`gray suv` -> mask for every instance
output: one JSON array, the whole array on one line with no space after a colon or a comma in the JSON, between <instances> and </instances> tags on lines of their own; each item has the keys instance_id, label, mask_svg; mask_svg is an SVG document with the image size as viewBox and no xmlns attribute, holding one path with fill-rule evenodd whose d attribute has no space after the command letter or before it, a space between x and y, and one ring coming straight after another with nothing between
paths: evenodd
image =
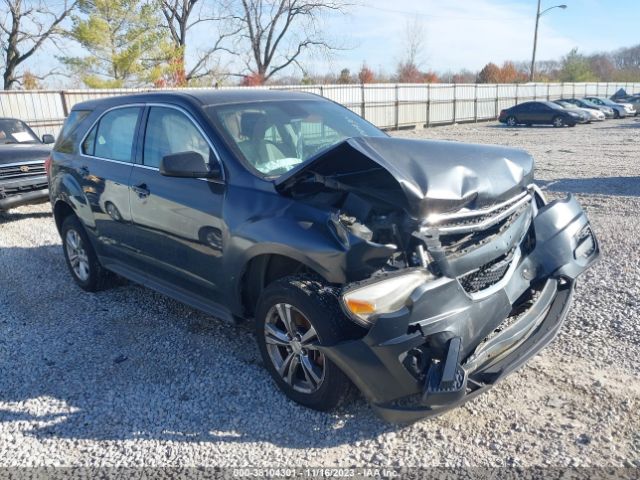
<instances>
[{"instance_id":1,"label":"gray suv","mask_svg":"<svg viewBox=\"0 0 640 480\"><path fill-rule=\"evenodd\" d=\"M226 321L252 322L266 368L282 391L296 402L322 411L334 408L357 387L384 419L403 423L445 411L485 391L548 344L557 333L568 310L578 275L591 265L599 253L597 242L582 208L572 197L548 203L533 182L534 159L522 150L494 146L392 138L347 109L311 94L255 90L153 93L96 100L75 105L54 148L48 167L51 203L71 276L80 287L90 292L107 287L116 273Z\"/></svg>"}]
</instances>

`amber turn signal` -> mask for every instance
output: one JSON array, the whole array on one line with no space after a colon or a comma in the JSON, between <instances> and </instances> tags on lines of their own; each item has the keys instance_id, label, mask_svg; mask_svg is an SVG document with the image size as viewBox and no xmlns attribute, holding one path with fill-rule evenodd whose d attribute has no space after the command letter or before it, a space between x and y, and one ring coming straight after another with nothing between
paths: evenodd
<instances>
[{"instance_id":1,"label":"amber turn signal","mask_svg":"<svg viewBox=\"0 0 640 480\"><path fill-rule=\"evenodd\" d=\"M348 299L346 302L347 307L352 313L357 315L362 314L372 314L375 310L375 304L366 301L354 299Z\"/></svg>"}]
</instances>

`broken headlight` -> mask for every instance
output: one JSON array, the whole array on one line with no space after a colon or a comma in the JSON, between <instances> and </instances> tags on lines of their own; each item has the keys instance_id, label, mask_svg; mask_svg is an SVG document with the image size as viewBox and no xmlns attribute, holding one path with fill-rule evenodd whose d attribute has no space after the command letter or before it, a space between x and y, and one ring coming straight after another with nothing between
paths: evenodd
<instances>
[{"instance_id":1,"label":"broken headlight","mask_svg":"<svg viewBox=\"0 0 640 480\"><path fill-rule=\"evenodd\" d=\"M425 270L415 270L404 274L384 279L361 287L357 287L344 293L342 299L345 309L356 322L366 327L370 327L373 323L373 317L382 314L395 312L403 308L412 292L419 286L434 277Z\"/></svg>"}]
</instances>

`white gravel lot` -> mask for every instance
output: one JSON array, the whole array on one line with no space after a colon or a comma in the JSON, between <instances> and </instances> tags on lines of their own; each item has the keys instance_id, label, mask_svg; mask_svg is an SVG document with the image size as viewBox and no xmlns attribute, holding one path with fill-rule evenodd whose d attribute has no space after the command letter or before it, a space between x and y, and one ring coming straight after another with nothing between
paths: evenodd
<instances>
[{"instance_id":1,"label":"white gravel lot","mask_svg":"<svg viewBox=\"0 0 640 480\"><path fill-rule=\"evenodd\" d=\"M332 414L317 413L295 405L280 394L264 369L249 328L229 326L140 286L125 285L97 294L87 294L74 285L65 267L60 242L47 205L20 208L0 216L0 466L395 466L640 466L640 121L630 119L568 128L504 128L496 124L470 124L400 132L400 136L503 144L527 148L537 160L537 177L553 197L568 191L576 193L586 208L601 243L602 260L582 277L574 305L558 339L538 357L486 394L442 416L402 427L381 423L361 398Z\"/></svg>"}]
</instances>

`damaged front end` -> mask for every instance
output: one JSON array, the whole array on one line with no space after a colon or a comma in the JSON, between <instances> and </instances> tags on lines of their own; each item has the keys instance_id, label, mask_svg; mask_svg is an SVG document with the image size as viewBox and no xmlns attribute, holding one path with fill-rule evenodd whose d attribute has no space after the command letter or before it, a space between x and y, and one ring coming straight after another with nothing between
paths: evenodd
<instances>
[{"instance_id":1,"label":"damaged front end","mask_svg":"<svg viewBox=\"0 0 640 480\"><path fill-rule=\"evenodd\" d=\"M377 412L388 421L407 422L447 410L475 396L524 363L553 339L566 315L577 277L600 255L597 241L582 209L573 197L548 203L532 181L533 162L527 154L518 150L440 142L415 142L393 139L351 139L280 181L281 191L309 202L328 202L333 208L332 227L347 253L346 272L350 281L343 287L341 299L345 313L368 331L362 338L318 347L346 373L371 402Z\"/></svg>"}]
</instances>

